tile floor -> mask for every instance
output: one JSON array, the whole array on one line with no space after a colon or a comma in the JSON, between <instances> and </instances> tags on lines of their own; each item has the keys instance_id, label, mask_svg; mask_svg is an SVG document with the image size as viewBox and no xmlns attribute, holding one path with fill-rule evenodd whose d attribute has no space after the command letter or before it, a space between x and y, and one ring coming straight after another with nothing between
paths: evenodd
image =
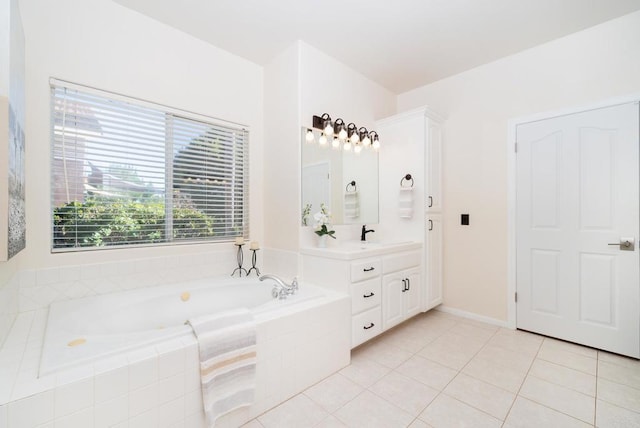
<instances>
[{"instance_id":1,"label":"tile floor","mask_svg":"<svg viewBox=\"0 0 640 428\"><path fill-rule=\"evenodd\" d=\"M626 427L640 427L640 361L524 332L505 329L435 311L418 316L354 350L349 366L247 424L245 428L358 427L448 427Z\"/></svg>"}]
</instances>

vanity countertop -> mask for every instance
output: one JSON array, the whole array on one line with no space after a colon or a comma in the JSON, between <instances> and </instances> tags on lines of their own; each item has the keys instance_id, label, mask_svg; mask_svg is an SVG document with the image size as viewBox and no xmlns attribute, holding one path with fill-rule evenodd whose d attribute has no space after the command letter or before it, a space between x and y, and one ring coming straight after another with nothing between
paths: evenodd
<instances>
[{"instance_id":1,"label":"vanity countertop","mask_svg":"<svg viewBox=\"0 0 640 428\"><path fill-rule=\"evenodd\" d=\"M326 248L312 247L304 247L299 250L302 254L342 260L351 260L369 257L374 257L399 252L422 249L422 243L413 241L393 242L378 242L374 241L370 242L351 241L334 246L330 246Z\"/></svg>"}]
</instances>

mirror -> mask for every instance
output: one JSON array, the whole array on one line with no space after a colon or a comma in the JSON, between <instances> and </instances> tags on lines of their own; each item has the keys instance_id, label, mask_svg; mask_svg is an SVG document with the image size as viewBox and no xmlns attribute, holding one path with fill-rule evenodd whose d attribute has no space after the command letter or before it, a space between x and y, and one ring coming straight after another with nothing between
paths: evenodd
<instances>
[{"instance_id":1,"label":"mirror","mask_svg":"<svg viewBox=\"0 0 640 428\"><path fill-rule=\"evenodd\" d=\"M332 216L331 221L332 225L378 223L378 152L370 148L364 148L358 153L343 150L342 145L335 149L330 138L324 145L319 143L321 135L320 131L313 130L314 139L310 142L306 140L307 128L302 128L301 140L302 150L302 186L302 204L301 211L302 225L313 226L313 215L320 211L321 204L325 204Z\"/></svg>"}]
</instances>

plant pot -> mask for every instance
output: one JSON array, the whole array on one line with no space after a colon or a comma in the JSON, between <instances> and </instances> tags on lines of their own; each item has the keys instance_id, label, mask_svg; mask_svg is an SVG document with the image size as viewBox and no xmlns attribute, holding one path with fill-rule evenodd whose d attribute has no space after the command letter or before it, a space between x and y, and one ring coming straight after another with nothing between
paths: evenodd
<instances>
[{"instance_id":1,"label":"plant pot","mask_svg":"<svg viewBox=\"0 0 640 428\"><path fill-rule=\"evenodd\" d=\"M319 235L317 238L317 247L320 248L326 248L327 244L327 235Z\"/></svg>"}]
</instances>

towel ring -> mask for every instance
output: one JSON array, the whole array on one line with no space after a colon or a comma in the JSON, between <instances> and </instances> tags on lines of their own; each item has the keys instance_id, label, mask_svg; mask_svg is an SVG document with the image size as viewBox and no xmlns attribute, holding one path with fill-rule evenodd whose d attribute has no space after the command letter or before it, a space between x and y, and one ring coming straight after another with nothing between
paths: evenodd
<instances>
[{"instance_id":1,"label":"towel ring","mask_svg":"<svg viewBox=\"0 0 640 428\"><path fill-rule=\"evenodd\" d=\"M357 191L356 181L354 180L348 183L347 182L346 189L345 187L346 192L353 192ZM350 190L350 185L353 188L351 189Z\"/></svg>"},{"instance_id":2,"label":"towel ring","mask_svg":"<svg viewBox=\"0 0 640 428\"><path fill-rule=\"evenodd\" d=\"M400 184L401 187L406 187L402 185L405 180L407 181L411 181L411 185L408 187L413 187L414 183L414 181L411 174L407 174L401 179Z\"/></svg>"}]
</instances>

